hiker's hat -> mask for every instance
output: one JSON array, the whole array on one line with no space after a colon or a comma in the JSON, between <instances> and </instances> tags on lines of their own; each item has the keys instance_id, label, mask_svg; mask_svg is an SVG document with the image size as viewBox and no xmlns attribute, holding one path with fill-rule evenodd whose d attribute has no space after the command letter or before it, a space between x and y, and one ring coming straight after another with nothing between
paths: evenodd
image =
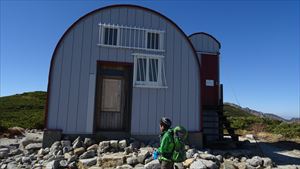
<instances>
[{"instance_id":1,"label":"hiker's hat","mask_svg":"<svg viewBox=\"0 0 300 169\"><path fill-rule=\"evenodd\" d=\"M171 127L172 123L170 119L166 117L162 117L160 121L162 123L167 127Z\"/></svg>"}]
</instances>

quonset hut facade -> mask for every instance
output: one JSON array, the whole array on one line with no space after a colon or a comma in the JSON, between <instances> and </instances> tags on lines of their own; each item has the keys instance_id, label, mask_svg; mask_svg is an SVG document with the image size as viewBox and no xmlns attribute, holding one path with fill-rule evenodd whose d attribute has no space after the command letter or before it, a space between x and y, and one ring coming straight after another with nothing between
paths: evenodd
<instances>
[{"instance_id":1,"label":"quonset hut facade","mask_svg":"<svg viewBox=\"0 0 300 169\"><path fill-rule=\"evenodd\" d=\"M201 61L205 62L204 58L214 56L219 57L220 43L206 33L198 33L188 38L180 28L172 21L158 12L143 7L132 5L113 5L98 9L87 14L79 19L69 27L57 44L52 57L49 74L47 104L46 104L44 143L54 141L63 135L91 135L96 137L109 138L135 137L145 139L159 135L159 121L162 116L170 117L174 125L183 125L190 133L190 141L200 146L202 145L204 126L204 111L205 87L200 84L205 81L205 86L215 88L219 91L213 91L215 99L220 100L219 87L219 74L213 76L207 81L202 79L204 69L202 69ZM218 128L219 122L215 121L212 127ZM216 64L218 70L219 63L218 58ZM219 103L215 102L213 106L218 106ZM219 137L220 133L214 135ZM206 95L211 95L210 91Z\"/></svg>"}]
</instances>

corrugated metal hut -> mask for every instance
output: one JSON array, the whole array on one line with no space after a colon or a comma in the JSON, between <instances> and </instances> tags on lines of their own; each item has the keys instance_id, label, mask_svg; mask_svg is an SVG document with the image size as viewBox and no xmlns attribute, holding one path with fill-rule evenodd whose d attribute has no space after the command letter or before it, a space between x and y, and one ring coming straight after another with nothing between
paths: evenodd
<instances>
[{"instance_id":1,"label":"corrugated metal hut","mask_svg":"<svg viewBox=\"0 0 300 169\"><path fill-rule=\"evenodd\" d=\"M159 121L162 116L170 117L175 125L181 125L187 128L190 133L190 141L202 144L202 132L203 128L201 79L202 74L200 64L201 57L197 55L198 41L191 36L192 43L181 29L172 21L158 12L143 7L132 5L112 5L95 10L83 16L68 28L59 41L54 51L51 62L49 75L47 104L45 117L46 127L44 139L49 140L59 133L65 135L87 135L100 136L108 138L130 137L146 138L156 136L159 132Z\"/></svg>"}]
</instances>

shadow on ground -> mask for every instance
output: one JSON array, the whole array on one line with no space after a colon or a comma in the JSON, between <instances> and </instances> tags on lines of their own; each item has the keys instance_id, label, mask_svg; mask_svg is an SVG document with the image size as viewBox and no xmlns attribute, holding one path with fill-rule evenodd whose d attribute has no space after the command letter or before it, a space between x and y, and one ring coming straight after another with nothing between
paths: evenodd
<instances>
[{"instance_id":1,"label":"shadow on ground","mask_svg":"<svg viewBox=\"0 0 300 169\"><path fill-rule=\"evenodd\" d=\"M257 143L259 147L264 155L269 157L278 165L300 165L300 144L298 143L287 141L280 141L278 142L271 143L267 142L259 142Z\"/></svg>"}]
</instances>

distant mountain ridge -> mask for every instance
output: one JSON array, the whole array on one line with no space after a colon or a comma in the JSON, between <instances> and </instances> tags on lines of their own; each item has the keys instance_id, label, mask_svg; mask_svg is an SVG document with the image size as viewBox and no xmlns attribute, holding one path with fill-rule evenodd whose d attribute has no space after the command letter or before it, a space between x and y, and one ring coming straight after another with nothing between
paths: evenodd
<instances>
[{"instance_id":1,"label":"distant mountain ridge","mask_svg":"<svg viewBox=\"0 0 300 169\"><path fill-rule=\"evenodd\" d=\"M270 113L266 113L259 111L248 108L249 107L244 108L240 106L233 103L230 103L226 102L223 104L227 105L237 108L249 113L250 114L260 117L271 118L269 119L277 120L285 122L300 122L300 118L293 118L289 120L288 120L277 115Z\"/></svg>"}]
</instances>

